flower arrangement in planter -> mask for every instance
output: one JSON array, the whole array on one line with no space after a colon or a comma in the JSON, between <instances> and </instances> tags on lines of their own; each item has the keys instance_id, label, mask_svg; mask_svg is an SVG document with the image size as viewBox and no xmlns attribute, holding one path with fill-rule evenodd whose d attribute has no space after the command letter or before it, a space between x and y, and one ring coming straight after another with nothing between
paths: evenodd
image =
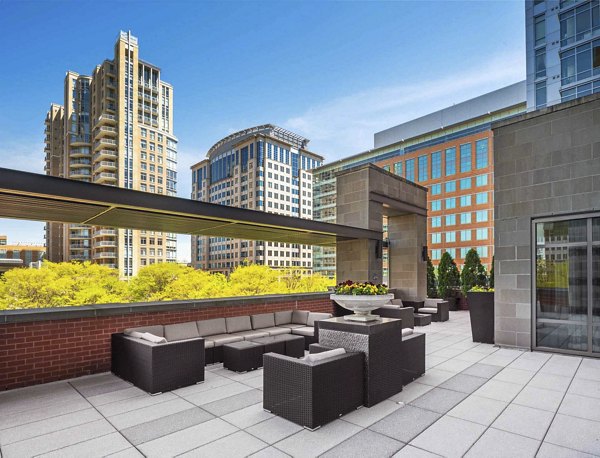
<instances>
[{"instance_id":1,"label":"flower arrangement in planter","mask_svg":"<svg viewBox=\"0 0 600 458\"><path fill-rule=\"evenodd\" d=\"M343 307L354 312L354 314L344 316L345 320L366 322L371 321L378 320L379 316L371 314L372 311L377 309L388 303L394 298L394 294L389 294L387 285L368 282L362 283L356 283L349 280L336 285L335 293L330 295L330 298Z\"/></svg>"}]
</instances>

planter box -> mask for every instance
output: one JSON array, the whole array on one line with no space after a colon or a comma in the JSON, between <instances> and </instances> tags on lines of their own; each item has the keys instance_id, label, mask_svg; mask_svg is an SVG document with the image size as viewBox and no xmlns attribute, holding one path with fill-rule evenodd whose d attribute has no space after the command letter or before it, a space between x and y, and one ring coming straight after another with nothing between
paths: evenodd
<instances>
[{"instance_id":1,"label":"planter box","mask_svg":"<svg viewBox=\"0 0 600 458\"><path fill-rule=\"evenodd\" d=\"M467 297L469 308L473 341L477 342L494 344L494 292L468 292Z\"/></svg>"}]
</instances>

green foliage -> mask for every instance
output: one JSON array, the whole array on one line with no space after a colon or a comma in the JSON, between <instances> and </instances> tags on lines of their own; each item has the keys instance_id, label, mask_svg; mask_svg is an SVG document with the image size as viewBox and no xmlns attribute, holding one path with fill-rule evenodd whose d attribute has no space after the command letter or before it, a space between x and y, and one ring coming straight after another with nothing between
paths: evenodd
<instances>
[{"instance_id":1,"label":"green foliage","mask_svg":"<svg viewBox=\"0 0 600 458\"><path fill-rule=\"evenodd\" d=\"M442 298L446 298L450 296L451 291L459 286L460 276L457 266L451 255L446 251L441 258L438 267L438 297Z\"/></svg>"},{"instance_id":2,"label":"green foliage","mask_svg":"<svg viewBox=\"0 0 600 458\"><path fill-rule=\"evenodd\" d=\"M90 263L54 263L45 261L40 269L10 269L0 279L0 310L64 306L119 302L137 302L210 298L325 291L336 282L318 274L311 275L304 269L274 270L267 266L248 264L237 267L228 278L218 273L212 273L173 263L158 263L141 268L137 276L127 282L119 279L117 270Z\"/></svg>"},{"instance_id":3,"label":"green foliage","mask_svg":"<svg viewBox=\"0 0 600 458\"><path fill-rule=\"evenodd\" d=\"M487 278L485 268L482 264L479 256L476 250L473 248L466 253L465 262L460 275L461 285L461 289L464 295L475 286L479 286L483 287L487 286Z\"/></svg>"},{"instance_id":4,"label":"green foliage","mask_svg":"<svg viewBox=\"0 0 600 458\"><path fill-rule=\"evenodd\" d=\"M437 284L436 286L437 281L435 273L435 269L433 265L428 255L427 260L427 297L432 298L437 298Z\"/></svg>"},{"instance_id":5,"label":"green foliage","mask_svg":"<svg viewBox=\"0 0 600 458\"><path fill-rule=\"evenodd\" d=\"M493 287L481 286L474 286L467 292L494 292L494 288Z\"/></svg>"},{"instance_id":6,"label":"green foliage","mask_svg":"<svg viewBox=\"0 0 600 458\"><path fill-rule=\"evenodd\" d=\"M491 267L489 275L489 286L492 290L494 287L494 266L495 256L493 256L492 261Z\"/></svg>"},{"instance_id":7,"label":"green foliage","mask_svg":"<svg viewBox=\"0 0 600 458\"><path fill-rule=\"evenodd\" d=\"M388 286L381 284L374 284L370 282L362 283L355 283L349 280L348 281L338 284L335 290L335 294L346 295L383 295L388 293Z\"/></svg>"}]
</instances>

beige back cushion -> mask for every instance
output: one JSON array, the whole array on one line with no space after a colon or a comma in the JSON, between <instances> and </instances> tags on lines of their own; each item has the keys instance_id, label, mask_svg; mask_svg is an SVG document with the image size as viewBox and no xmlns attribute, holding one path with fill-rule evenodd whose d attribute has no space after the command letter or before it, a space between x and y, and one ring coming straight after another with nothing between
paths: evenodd
<instances>
[{"instance_id":1,"label":"beige back cushion","mask_svg":"<svg viewBox=\"0 0 600 458\"><path fill-rule=\"evenodd\" d=\"M310 312L308 316L307 322L307 326L314 326L315 321L323 320L326 319L331 318L332 315L327 313L316 313Z\"/></svg>"},{"instance_id":2,"label":"beige back cushion","mask_svg":"<svg viewBox=\"0 0 600 458\"><path fill-rule=\"evenodd\" d=\"M227 333L225 318L214 318L216 319L203 320L197 322L198 331L200 336L203 337L212 335L223 334Z\"/></svg>"},{"instance_id":3,"label":"beige back cushion","mask_svg":"<svg viewBox=\"0 0 600 458\"><path fill-rule=\"evenodd\" d=\"M243 331L252 330L251 321L249 316L240 316L236 317L229 317L225 319L226 321L227 333L233 333Z\"/></svg>"},{"instance_id":4,"label":"beige back cushion","mask_svg":"<svg viewBox=\"0 0 600 458\"><path fill-rule=\"evenodd\" d=\"M299 324L306 325L308 318L309 313L308 311L304 311L294 310L292 314L292 323L295 324Z\"/></svg>"},{"instance_id":5,"label":"beige back cushion","mask_svg":"<svg viewBox=\"0 0 600 458\"><path fill-rule=\"evenodd\" d=\"M292 323L292 310L288 311L275 312L275 325L277 326L285 324L289 324Z\"/></svg>"},{"instance_id":6,"label":"beige back cushion","mask_svg":"<svg viewBox=\"0 0 600 458\"><path fill-rule=\"evenodd\" d=\"M152 325L150 326L145 326L125 329L124 332L125 335L131 335L132 332L147 333L145 332L152 334L156 336L163 337L165 336L164 329L163 325Z\"/></svg>"},{"instance_id":7,"label":"beige back cushion","mask_svg":"<svg viewBox=\"0 0 600 458\"><path fill-rule=\"evenodd\" d=\"M251 321L253 329L259 329L271 327L275 327L275 318L273 313L265 313L263 314L251 315Z\"/></svg>"},{"instance_id":8,"label":"beige back cushion","mask_svg":"<svg viewBox=\"0 0 600 458\"><path fill-rule=\"evenodd\" d=\"M164 326L165 335L164 336L169 342L182 340L200 337L195 320L194 322L190 322L167 325Z\"/></svg>"}]
</instances>

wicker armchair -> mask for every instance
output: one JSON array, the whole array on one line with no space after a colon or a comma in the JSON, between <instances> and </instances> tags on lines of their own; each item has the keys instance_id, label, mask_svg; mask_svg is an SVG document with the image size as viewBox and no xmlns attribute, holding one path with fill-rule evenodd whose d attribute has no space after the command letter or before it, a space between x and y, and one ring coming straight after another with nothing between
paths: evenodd
<instances>
[{"instance_id":1,"label":"wicker armchair","mask_svg":"<svg viewBox=\"0 0 600 458\"><path fill-rule=\"evenodd\" d=\"M449 320L449 303L441 299L434 299L428 298L422 301L404 301L404 304L414 307L415 313L423 314L426 313L431 315L434 322L441 322Z\"/></svg>"},{"instance_id":2,"label":"wicker armchair","mask_svg":"<svg viewBox=\"0 0 600 458\"><path fill-rule=\"evenodd\" d=\"M279 354L268 353L263 356L264 375L263 402L264 409L309 429L315 429L363 405L363 373L364 355L360 353L348 353L312 363Z\"/></svg>"},{"instance_id":3,"label":"wicker armchair","mask_svg":"<svg viewBox=\"0 0 600 458\"><path fill-rule=\"evenodd\" d=\"M155 394L172 390L204 381L204 368L205 362L204 339L200 338L157 344L120 334L112 334L111 348L112 356L111 371L119 377L132 383L148 393Z\"/></svg>"}]
</instances>

